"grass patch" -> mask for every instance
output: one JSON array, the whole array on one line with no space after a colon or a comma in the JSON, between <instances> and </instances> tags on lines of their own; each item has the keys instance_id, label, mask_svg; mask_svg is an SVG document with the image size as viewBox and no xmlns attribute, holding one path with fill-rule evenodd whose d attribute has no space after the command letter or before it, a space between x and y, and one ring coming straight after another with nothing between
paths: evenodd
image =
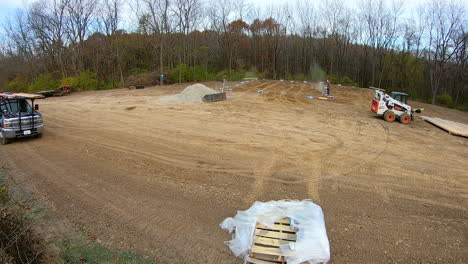
<instances>
[{"instance_id":1,"label":"grass patch","mask_svg":"<svg viewBox=\"0 0 468 264\"><path fill-rule=\"evenodd\" d=\"M60 257L65 263L75 264L90 263L88 264L108 263L127 264L125 263L134 264L149 264L154 262L140 258L127 251L119 251L110 249L98 243L92 242L86 242L80 238L76 240L64 240L60 241L61 250Z\"/></svg>"},{"instance_id":2,"label":"grass patch","mask_svg":"<svg viewBox=\"0 0 468 264\"><path fill-rule=\"evenodd\" d=\"M46 263L46 259L52 256L47 256L46 245L52 241L47 242L34 231L38 225L38 221L46 219L46 209L40 206L33 197L12 185L8 185L8 175L0 170L0 263ZM148 264L154 262L140 258L129 252L110 249L96 242L90 242L81 238L72 231L63 235L61 239L51 242L60 248L60 252L58 256L54 254L53 259L58 258L59 262L74 264L99 264L103 263L132 264Z\"/></svg>"},{"instance_id":3,"label":"grass patch","mask_svg":"<svg viewBox=\"0 0 468 264\"><path fill-rule=\"evenodd\" d=\"M41 263L44 251L44 242L41 238L37 236L33 230L34 222L33 214L29 211L30 205L26 202L22 200L17 200L15 195L10 195L7 184L7 175L0 171L0 257L0 263Z\"/></svg>"},{"instance_id":4,"label":"grass patch","mask_svg":"<svg viewBox=\"0 0 468 264\"><path fill-rule=\"evenodd\" d=\"M9 199L8 191L6 186L5 186L7 178L7 175L1 172L0 173L0 205L2 205L3 206Z\"/></svg>"}]
</instances>

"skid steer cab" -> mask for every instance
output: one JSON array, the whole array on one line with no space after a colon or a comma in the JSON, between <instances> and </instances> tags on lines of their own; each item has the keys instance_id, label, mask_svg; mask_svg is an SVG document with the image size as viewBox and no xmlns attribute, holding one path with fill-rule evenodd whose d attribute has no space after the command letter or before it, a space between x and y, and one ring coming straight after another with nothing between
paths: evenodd
<instances>
[{"instance_id":1,"label":"skid steer cab","mask_svg":"<svg viewBox=\"0 0 468 264\"><path fill-rule=\"evenodd\" d=\"M13 139L27 137L41 137L43 132L44 126L41 114L37 110L39 109L39 105L35 105L34 102L37 99L43 99L44 96L35 94L17 93L0 93L0 144L4 145L10 143Z\"/></svg>"},{"instance_id":2,"label":"skid steer cab","mask_svg":"<svg viewBox=\"0 0 468 264\"><path fill-rule=\"evenodd\" d=\"M407 105L408 94L400 92L393 92L389 95L381 90L376 90L375 95L372 101L371 110L378 115L383 117L384 121L392 122L398 119L401 123L406 124L410 123L414 118L414 114L413 110L411 106Z\"/></svg>"}]
</instances>

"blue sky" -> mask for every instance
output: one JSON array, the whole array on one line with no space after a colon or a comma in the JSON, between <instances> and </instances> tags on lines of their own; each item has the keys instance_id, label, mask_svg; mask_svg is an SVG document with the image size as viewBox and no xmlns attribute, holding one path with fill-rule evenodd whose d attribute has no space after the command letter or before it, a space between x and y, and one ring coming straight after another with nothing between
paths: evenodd
<instances>
[{"instance_id":1,"label":"blue sky","mask_svg":"<svg viewBox=\"0 0 468 264\"><path fill-rule=\"evenodd\" d=\"M7 16L14 13L17 7L18 8L19 8L25 5L30 1L27 0L0 0L0 17L2 20Z\"/></svg>"},{"instance_id":2,"label":"blue sky","mask_svg":"<svg viewBox=\"0 0 468 264\"><path fill-rule=\"evenodd\" d=\"M0 0L0 32L4 31L3 30L3 26L5 22L7 17L10 17L15 14L16 9L21 7L28 3L28 1L18 0Z\"/></svg>"},{"instance_id":3,"label":"blue sky","mask_svg":"<svg viewBox=\"0 0 468 264\"><path fill-rule=\"evenodd\" d=\"M0 0L0 33L3 29L3 26L5 22L7 17L11 17L15 12L17 8L21 8L27 5L31 2L34 2L34 0ZM294 4L297 0L247 0L255 5L260 6L269 6L279 4L283 4L287 2ZM415 6L416 7L427 0L405 0L404 3L407 11L411 10L415 10ZM345 2L351 7L355 7L360 0L342 0ZM461 3L468 9L468 0L457 0ZM317 3L317 0L308 0L312 3ZM124 0L124 2L133 2L128 0ZM442 1L447 1L445 0L439 0Z\"/></svg>"}]
</instances>

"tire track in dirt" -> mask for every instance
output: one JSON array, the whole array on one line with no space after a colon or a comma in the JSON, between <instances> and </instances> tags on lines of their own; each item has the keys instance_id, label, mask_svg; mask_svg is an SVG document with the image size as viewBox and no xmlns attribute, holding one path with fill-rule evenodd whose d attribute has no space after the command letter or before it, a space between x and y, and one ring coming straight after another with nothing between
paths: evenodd
<instances>
[{"instance_id":1,"label":"tire track in dirt","mask_svg":"<svg viewBox=\"0 0 468 264\"><path fill-rule=\"evenodd\" d=\"M183 234L196 231L198 227L173 221L187 216L180 215L178 218L176 212L161 211L161 205L156 208L140 202L142 194L147 190L140 184L133 186L137 182L128 178L118 180L124 181L128 184L117 184L115 175L110 177L95 177L94 175L74 177L80 173L62 163L57 163L40 155L31 146L20 146L28 151L20 156L13 154L18 152L9 153L16 160L20 160L22 170L27 175L29 170L36 173L27 178L35 177L34 184L48 193L47 197L55 197L62 201L67 201L65 206L76 211L70 214L80 213L79 220L74 223L80 225L85 222L92 223L97 219L118 219L117 223L112 220L114 225L119 225L124 231L123 236L127 236L126 232L139 233L139 238L144 240L148 243L154 243L151 235L165 242L165 246L159 245L160 255L169 254L186 258L182 263L192 263L190 257L192 252L204 251L209 255L215 255L222 263L229 263L233 260L228 254L218 254L222 245L207 248L195 238L191 239ZM33 160L45 165L39 169L33 164L24 167L22 160ZM101 231L106 230L106 221L99 224ZM199 229L196 233L206 233L207 230ZM209 261L203 257L198 257L199 261ZM20 168L17 163L12 163L12 167ZM57 182L57 175L61 175L61 181ZM136 210L127 210L134 207ZM99 188L105 185L105 189Z\"/></svg>"},{"instance_id":2,"label":"tire track in dirt","mask_svg":"<svg viewBox=\"0 0 468 264\"><path fill-rule=\"evenodd\" d=\"M339 143L335 146L315 151L311 156L311 158L306 158L309 156L308 153L294 151L292 150L288 153L290 157L294 157L295 163L295 167L306 179L308 194L315 202L320 202L320 196L319 192L321 183L322 171L322 165L323 157L329 155L328 152L333 153L344 144L338 139ZM301 88L293 94L294 101L280 99L279 101L284 104L285 112L291 105L295 105L298 103L302 106L306 106L298 97L303 90L303 88ZM307 121L306 115L301 114L299 119L291 123L298 126L304 122L314 122L314 120ZM305 144L305 149L315 149L315 144ZM322 132L324 134L326 134L332 138L331 142L329 144L337 139L337 137L331 134ZM295 88L295 84L289 84L290 88L286 92L290 92ZM321 136L318 134L313 134L308 136L308 138L314 138Z\"/></svg>"},{"instance_id":3,"label":"tire track in dirt","mask_svg":"<svg viewBox=\"0 0 468 264\"><path fill-rule=\"evenodd\" d=\"M175 151L176 145L180 144L176 139L175 141L165 144L160 140L165 137L162 135L155 135L152 131L151 138L157 137L157 144L168 150L172 148L172 151L168 152L158 148L158 152L139 151L132 147L126 147L116 141L108 143L103 143L109 140L101 135L107 134L111 131L121 133L130 137L132 136L136 138L135 140L142 141L145 137L141 135L139 136L132 135L131 132L114 129L114 130L107 129L103 132L102 127L94 126L90 126L85 129L88 133L94 135L91 137L86 137L73 135L70 133L61 134L64 137L72 138L87 142L94 145L98 145L111 150L118 151L125 155L132 155L139 158L149 158L154 161L158 161L170 165L190 169L194 169L215 172L225 172L245 175L248 170L227 168L222 167L218 168L212 166L206 167L201 166L197 157L192 155L187 155L182 152ZM104 122L97 121L96 124L104 124ZM59 120L63 120L65 119L57 118ZM75 123L74 121L70 121L70 123ZM212 142L207 141L207 144Z\"/></svg>"},{"instance_id":4,"label":"tire track in dirt","mask_svg":"<svg viewBox=\"0 0 468 264\"><path fill-rule=\"evenodd\" d=\"M389 183L372 176L376 175L375 168L385 169L388 171L394 171L398 170L395 166L378 161L387 151L391 142L390 135L390 129L388 124L382 123L384 122L379 120L375 122L382 128L385 139L383 145L381 142L368 144L374 148L379 145L383 146L373 155L367 158L360 158L360 155L355 155L353 163L357 165L354 167L344 165L343 168L349 167L343 173L343 175L339 177L325 178L329 180L337 181L341 183L345 183L349 188L361 191L372 192L382 197L383 201L388 203L396 197L399 197L414 201L425 203L448 208L466 211L467 210L463 206L431 200L417 195L419 192L414 191L410 194L397 190L401 188L397 183ZM434 189L424 189L415 181L415 185L407 188L415 188L420 191L430 192L434 192ZM428 179L423 175L419 176L413 172L412 176L417 178L422 181L426 181ZM448 191L458 194L453 196L453 199L461 194L458 191L452 187ZM452 181L454 182L446 181L456 186L460 182ZM362 180L368 177L371 178L368 180ZM331 166L337 166L335 164Z\"/></svg>"},{"instance_id":5,"label":"tire track in dirt","mask_svg":"<svg viewBox=\"0 0 468 264\"><path fill-rule=\"evenodd\" d=\"M274 170L273 170L279 160L280 155L279 152L283 143L283 141L279 138L277 138L272 146L272 150L270 154L266 160L260 160L258 165L258 169L254 170L255 179L252 188L249 193L245 198L245 204L252 204L252 202L257 200L258 198L264 191L265 180L272 174Z\"/></svg>"},{"instance_id":6,"label":"tire track in dirt","mask_svg":"<svg viewBox=\"0 0 468 264\"><path fill-rule=\"evenodd\" d=\"M95 146L98 146L110 150L121 153L121 155L131 155L138 158L149 159L153 161L157 161L168 165L181 168L190 169L201 170L209 172L219 172L237 174L247 174L249 170L225 168L221 167L217 168L212 165L210 168L202 167L197 160L198 156L192 156L184 154L183 152L179 153L171 153L163 151L160 149L158 149L158 153L140 150L138 150L132 147L120 144L116 141L108 143L104 143L101 138L90 139L90 138L72 135L65 135L65 137L76 139L80 141L87 142ZM183 159L182 157L190 158L188 159Z\"/></svg>"},{"instance_id":7,"label":"tire track in dirt","mask_svg":"<svg viewBox=\"0 0 468 264\"><path fill-rule=\"evenodd\" d=\"M331 155L337 151L332 148L329 150L325 150L317 155L312 159L305 160L302 155L292 152L287 155L296 157L297 161L303 164L296 167L302 168L306 168L318 175L322 174L321 170L325 166L322 164L323 156ZM300 100L298 98L298 94L303 91L303 86L299 87L299 91L295 91L293 94L295 101L291 102L289 99L285 99L288 95L284 95L282 90L277 95L278 87L282 83L278 83L265 83L260 85L267 90L271 90L273 96L276 102L282 105L285 111L289 109L283 105L295 105L298 103L305 104ZM188 166L187 162L179 162L181 167L188 168L198 168L199 163L193 162ZM159 156L158 159L165 160L168 165L176 165L175 160L167 160L169 156ZM290 93L298 87L298 85L287 83L287 87L286 94ZM321 180L317 180L320 176L312 176L315 180L311 180L309 186L320 186L316 183ZM243 176L248 177L248 170L244 171L239 171L231 170L230 173L244 173ZM317 195L318 191L318 187L309 190L309 193L314 194L313 196ZM304 122L304 114L296 122L296 124ZM225 168L213 169L210 168L209 171L221 171L226 170ZM139 157L144 157L148 155L148 153L137 153ZM120 149L123 153L127 152L132 153L127 149ZM110 146L103 146L111 149L116 147ZM174 154L174 156L181 156L178 154ZM254 89L258 89L258 87L253 87ZM265 182L262 180L258 182ZM348 173L352 172L351 169ZM312 166L311 164L316 164Z\"/></svg>"},{"instance_id":8,"label":"tire track in dirt","mask_svg":"<svg viewBox=\"0 0 468 264\"><path fill-rule=\"evenodd\" d=\"M333 141L338 143L336 145L316 152L311 157L313 158L305 158L307 156L292 152L289 154L295 156L301 169L305 174L305 168L312 172L313 176L309 177L308 185L309 187L309 195L316 200L320 199L318 194L320 187L320 181L330 176L325 176L327 171L331 171L337 162L332 160L333 164L329 164L329 159L333 160L336 153L344 147L344 138L339 138L335 133L328 133L324 131L320 131L320 133L330 136L333 140L327 142L331 145ZM362 162L356 166L344 166L350 168L343 174L344 178L354 171L366 166L379 158L385 151L387 147L389 138L388 129L386 130L386 142L383 149L378 152L375 156L364 160L360 159L358 154L357 158ZM308 105L297 96L304 90L302 89L295 94L295 98L302 106ZM297 121L296 125L307 121L305 119L303 114ZM323 135L318 135L317 133L316 138L323 138ZM312 122L315 120L309 120ZM343 159L347 161L347 158Z\"/></svg>"},{"instance_id":9,"label":"tire track in dirt","mask_svg":"<svg viewBox=\"0 0 468 264\"><path fill-rule=\"evenodd\" d=\"M272 176L282 168L291 166L291 160L286 143L288 141L286 129L280 129L275 136L274 143L269 146L271 153L266 155L267 159L263 158L261 162L256 166L260 169L255 169L255 181L250 192L246 197L245 203L250 204L265 193L265 185L270 184L274 182L281 183L283 180L271 178ZM282 105L283 102L290 103L281 99L281 91L278 95L277 87L283 84L279 82L276 82L268 86L262 86L263 90L267 91L266 95L273 98L273 103ZM288 91L293 89L293 87L289 87ZM255 89L259 89L259 87L254 87Z\"/></svg>"},{"instance_id":10,"label":"tire track in dirt","mask_svg":"<svg viewBox=\"0 0 468 264\"><path fill-rule=\"evenodd\" d=\"M260 188L257 185L263 185L267 182L278 182L290 183L291 178L295 184L299 184L304 181L306 182L309 196L318 202L320 200L319 193L322 171L322 157L335 152L343 146L343 142L339 140L337 145L316 151L317 153L312 158L308 158L307 151L316 148L316 144L298 144L291 141L290 137L287 135L289 131L284 130L283 140L288 142L288 147L275 146L275 148L284 153L282 156L287 157L290 163L288 170L296 171L300 175L296 175L292 178L288 177L288 180L271 179L274 173L271 169L274 165L269 162L267 166L268 169L266 173L261 174L261 180L256 181L256 186L255 191L258 192L264 187ZM272 94L274 102L281 107L283 111L290 111L290 106L299 104L301 106L308 105L299 99L297 95L305 89L296 85L288 83L286 91L282 90L280 91L272 90ZM306 115L301 115L301 118L294 121L289 121L291 125L298 125L306 121ZM308 138L314 138L320 135L313 133L309 133ZM324 132L334 140L338 138L331 134ZM288 93L293 95L292 100L288 99ZM300 148L294 149L289 146L300 146ZM300 91L293 91L298 87ZM302 180L296 180L299 178L306 178Z\"/></svg>"},{"instance_id":11,"label":"tire track in dirt","mask_svg":"<svg viewBox=\"0 0 468 264\"><path fill-rule=\"evenodd\" d=\"M388 124L372 118L361 106L369 101L361 96L364 92L336 89L341 103L305 99L306 85L268 81L249 84L235 91L230 100L214 104L158 105L151 102L156 96L174 93L172 86L132 93L126 90L74 94L69 97L53 98L44 102L43 111L46 122L46 133L42 139L16 141L12 145L0 146L0 165L9 157L8 167L20 167L12 170L16 181L32 185L37 193L52 204L55 210L71 221L92 240L98 238L110 246L150 256L156 263L239 263L222 243L230 236L219 229L218 223L257 200L290 198L295 199L312 198L322 206L327 214L327 226L333 246L335 262L369 263L378 258L385 262L432 261L426 250L450 262L463 261L462 248L465 208L466 188L466 165L459 161L467 155L462 142L433 134L428 138L421 137L416 129L417 123L402 135L393 129L400 124ZM270 92L260 95L255 92L260 85ZM399 158L401 148L410 158L406 160ZM442 141L446 148L442 150L432 146ZM137 103L137 108L130 112L123 109ZM379 238L377 243L368 238ZM403 244L394 244L400 238ZM435 221L425 221L429 217Z\"/></svg>"}]
</instances>

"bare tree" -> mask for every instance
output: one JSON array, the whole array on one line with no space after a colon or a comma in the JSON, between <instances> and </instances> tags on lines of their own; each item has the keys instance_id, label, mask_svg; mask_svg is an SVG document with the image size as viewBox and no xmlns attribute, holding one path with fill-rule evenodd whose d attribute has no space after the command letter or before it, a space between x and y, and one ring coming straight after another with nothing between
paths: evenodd
<instances>
[{"instance_id":1,"label":"bare tree","mask_svg":"<svg viewBox=\"0 0 468 264\"><path fill-rule=\"evenodd\" d=\"M468 91L468 31L467 27L462 26L461 31L459 37L460 45L455 54L455 62L457 66L455 72L456 83L455 87L455 104L459 103L460 95L464 92Z\"/></svg>"},{"instance_id":2,"label":"bare tree","mask_svg":"<svg viewBox=\"0 0 468 264\"><path fill-rule=\"evenodd\" d=\"M31 29L28 25L28 19L27 15L24 11L16 12L14 19L8 21L5 30L7 37L12 43L12 48L19 57L23 58L27 61L32 61L34 55L35 43L36 42L33 33Z\"/></svg>"},{"instance_id":3,"label":"bare tree","mask_svg":"<svg viewBox=\"0 0 468 264\"><path fill-rule=\"evenodd\" d=\"M373 48L376 52L375 56L372 56L372 84L380 86L382 82L382 78L385 68L384 62L386 51L394 47L397 37L399 26L399 19L403 11L403 0L392 0L390 8L384 0L361 0L359 10L361 20L364 22L365 34L365 43L368 46ZM378 82L376 82L377 77L376 73L380 69Z\"/></svg>"},{"instance_id":4,"label":"bare tree","mask_svg":"<svg viewBox=\"0 0 468 264\"><path fill-rule=\"evenodd\" d=\"M117 32L121 18L122 0L103 0L100 2L99 15L99 24L100 30L108 36L114 35Z\"/></svg>"},{"instance_id":5,"label":"bare tree","mask_svg":"<svg viewBox=\"0 0 468 264\"><path fill-rule=\"evenodd\" d=\"M173 8L174 9L173 13L174 13L177 19L176 26L176 30L183 35L182 42L180 46L182 46L182 52L179 52L179 61L181 64L182 60L186 65L191 63L187 63L190 57L189 53L191 49L189 47L189 40L188 36L200 21L199 17L201 10L201 4L200 0L175 0Z\"/></svg>"},{"instance_id":6,"label":"bare tree","mask_svg":"<svg viewBox=\"0 0 468 264\"><path fill-rule=\"evenodd\" d=\"M359 0L355 10L344 0L297 0L293 9L289 0L279 4L253 7L252 1L246 0L31 0L29 5L15 16L0 34L2 41L0 64L0 83L20 84L23 90L41 74L60 71L63 78L70 74L76 75L83 71L92 70L101 83L124 83L126 75L143 70L170 73L177 64L185 64L190 67L203 65L206 80L222 71L244 70L251 67L271 78L295 77L301 79L313 71L314 80L323 79L324 74L332 75L342 82L353 83L357 81L363 86L372 85L406 91L435 101L437 95L449 93L457 103L464 104L468 98L468 92L466 87L467 31L466 8L454 0L440 1L431 0L405 14L402 0ZM194 71L193 78L200 75L200 68L186 68ZM327 71L318 70L321 65Z\"/></svg>"},{"instance_id":7,"label":"bare tree","mask_svg":"<svg viewBox=\"0 0 468 264\"><path fill-rule=\"evenodd\" d=\"M172 32L173 28L171 17L171 4L170 0L141 0L142 5L147 12L145 13L147 25L151 31L151 35L155 37L155 42L158 43L159 61L160 71L162 75L164 72L164 56L166 40L166 35ZM163 83L161 80L161 86Z\"/></svg>"},{"instance_id":8,"label":"bare tree","mask_svg":"<svg viewBox=\"0 0 468 264\"><path fill-rule=\"evenodd\" d=\"M209 14L210 24L212 29L216 32L218 36L217 40L220 48L221 57L225 58L224 59L224 63L230 75L232 68L232 62L229 60L230 52L232 49L232 44L229 40L228 33L229 29L228 27L234 16L234 7L233 0L212 0L210 3Z\"/></svg>"},{"instance_id":9,"label":"bare tree","mask_svg":"<svg viewBox=\"0 0 468 264\"><path fill-rule=\"evenodd\" d=\"M109 58L112 64L117 66L120 78L120 85L124 86L125 84L123 69L122 65L123 63L122 55L123 51L119 43L118 39L120 36L118 32L121 16L122 0L101 0L99 11L98 21L99 29L106 34L105 41L106 49L110 54ZM112 81L114 87L114 71L112 68Z\"/></svg>"},{"instance_id":10,"label":"bare tree","mask_svg":"<svg viewBox=\"0 0 468 264\"><path fill-rule=\"evenodd\" d=\"M66 16L67 20L66 27L66 31L67 37L71 44L73 45L74 49L71 56L72 60L73 67L76 74L84 70L84 65L82 53L83 42L88 35L88 31L91 23L91 21L97 2L96 0L68 0L66 4Z\"/></svg>"},{"instance_id":11,"label":"bare tree","mask_svg":"<svg viewBox=\"0 0 468 264\"><path fill-rule=\"evenodd\" d=\"M434 105L445 73L448 69L451 61L463 43L459 37L462 26L462 20L464 13L464 9L457 5L456 5L454 1L442 1L430 0L421 8L425 8L425 20L427 21L426 36L428 43L428 47L424 53L428 63L431 91L432 102Z\"/></svg>"},{"instance_id":12,"label":"bare tree","mask_svg":"<svg viewBox=\"0 0 468 264\"><path fill-rule=\"evenodd\" d=\"M26 79L32 79L39 73L45 70L41 66L40 64L35 63L37 53L35 52L36 46L36 42L32 31L28 24L28 14L24 11L18 11L11 20L7 20L4 30L5 34L4 44L0 46L3 50L2 55L3 60L1 74L7 78L10 72L15 71L16 76L20 75Z\"/></svg>"},{"instance_id":13,"label":"bare tree","mask_svg":"<svg viewBox=\"0 0 468 264\"><path fill-rule=\"evenodd\" d=\"M313 58L312 54L315 53L315 49L313 39L315 31L317 27L317 20L318 12L315 8L309 1L305 0L297 0L296 5L296 14L298 15L299 27L299 31L303 42L301 52L302 58L302 72L308 72L313 64Z\"/></svg>"},{"instance_id":14,"label":"bare tree","mask_svg":"<svg viewBox=\"0 0 468 264\"><path fill-rule=\"evenodd\" d=\"M350 11L342 0L324 0L323 3L323 11L324 18L323 20L327 26L328 36L331 39L332 43L326 50L328 50L330 54L329 62L330 60L329 70L330 74L333 74L335 61L339 65L343 63L343 58L347 50L350 40L351 13Z\"/></svg>"},{"instance_id":15,"label":"bare tree","mask_svg":"<svg viewBox=\"0 0 468 264\"><path fill-rule=\"evenodd\" d=\"M65 47L67 43L66 38L66 10L69 0L51 0L53 1L42 3L38 2L34 2L29 12L28 26L33 30L35 38L38 40L38 49L49 57L58 64L63 77L67 77L67 73L63 58Z\"/></svg>"}]
</instances>

